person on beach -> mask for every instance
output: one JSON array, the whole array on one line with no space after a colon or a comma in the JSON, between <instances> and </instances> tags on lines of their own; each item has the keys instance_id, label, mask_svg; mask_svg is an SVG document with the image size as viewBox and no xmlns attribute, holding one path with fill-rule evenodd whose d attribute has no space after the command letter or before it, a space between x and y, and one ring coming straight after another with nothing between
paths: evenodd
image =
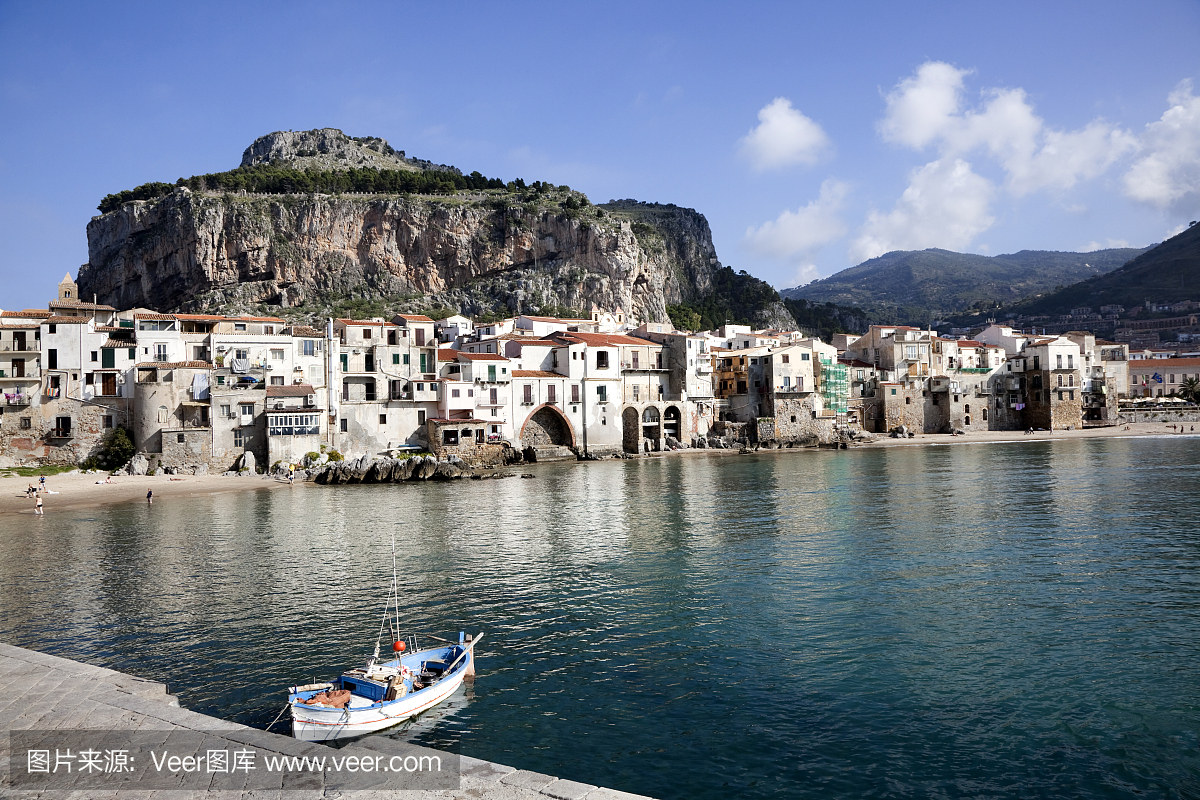
<instances>
[{"instance_id":1,"label":"person on beach","mask_svg":"<svg viewBox=\"0 0 1200 800\"><path fill-rule=\"evenodd\" d=\"M43 500L40 494L36 496L35 505L35 515L44 515L43 506Z\"/></svg>"},{"instance_id":2,"label":"person on beach","mask_svg":"<svg viewBox=\"0 0 1200 800\"><path fill-rule=\"evenodd\" d=\"M289 485L294 485L294 469L289 469L288 479Z\"/></svg>"},{"instance_id":3,"label":"person on beach","mask_svg":"<svg viewBox=\"0 0 1200 800\"><path fill-rule=\"evenodd\" d=\"M152 490L148 490L146 497L148 504L152 504L153 492Z\"/></svg>"},{"instance_id":4,"label":"person on beach","mask_svg":"<svg viewBox=\"0 0 1200 800\"><path fill-rule=\"evenodd\" d=\"M27 498L32 496L36 494L37 490L31 482L27 489Z\"/></svg>"},{"instance_id":5,"label":"person on beach","mask_svg":"<svg viewBox=\"0 0 1200 800\"><path fill-rule=\"evenodd\" d=\"M46 476L40 476L39 486L40 484L40 490L44 491L46 488Z\"/></svg>"}]
</instances>

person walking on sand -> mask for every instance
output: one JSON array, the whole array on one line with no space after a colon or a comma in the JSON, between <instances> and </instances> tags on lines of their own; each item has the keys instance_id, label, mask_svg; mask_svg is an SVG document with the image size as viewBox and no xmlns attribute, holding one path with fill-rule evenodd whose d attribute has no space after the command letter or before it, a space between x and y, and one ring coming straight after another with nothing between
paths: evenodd
<instances>
[{"instance_id":1,"label":"person walking on sand","mask_svg":"<svg viewBox=\"0 0 1200 800\"><path fill-rule=\"evenodd\" d=\"M40 477L39 485L41 491L46 491L46 476L44 475Z\"/></svg>"},{"instance_id":2,"label":"person walking on sand","mask_svg":"<svg viewBox=\"0 0 1200 800\"><path fill-rule=\"evenodd\" d=\"M35 515L44 515L43 504L43 500L40 494L36 496L35 505Z\"/></svg>"}]
</instances>

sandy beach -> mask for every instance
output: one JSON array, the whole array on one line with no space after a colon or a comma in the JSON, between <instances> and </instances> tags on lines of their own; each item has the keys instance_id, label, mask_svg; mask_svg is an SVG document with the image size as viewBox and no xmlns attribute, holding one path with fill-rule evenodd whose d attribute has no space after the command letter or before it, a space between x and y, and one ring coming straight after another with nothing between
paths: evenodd
<instances>
[{"instance_id":1,"label":"sandy beach","mask_svg":"<svg viewBox=\"0 0 1200 800\"><path fill-rule=\"evenodd\" d=\"M267 479L260 475L249 477L199 476L115 476L110 484L96 483L105 479L106 474L54 474L47 477L47 489L58 494L42 492L45 516L50 519L55 513L78 510L105 504L135 501L146 502L146 491L153 490L155 503L168 502L174 497L214 495L227 492L288 487L287 482ZM28 484L38 485L38 478L0 477L0 516L20 515L34 517L34 499L25 495ZM304 485L298 480L292 490L299 490Z\"/></svg>"},{"instance_id":2,"label":"sandy beach","mask_svg":"<svg viewBox=\"0 0 1200 800\"><path fill-rule=\"evenodd\" d=\"M62 474L47 477L47 486L51 493L42 493L45 515L51 517L58 512L79 510L104 504L138 501L144 502L147 490L153 490L156 502L169 502L172 497L213 495L226 492L287 488L287 482L262 476L244 477L207 476L115 476L110 484L96 483L105 479L104 474ZM884 435L872 442L852 446L863 447L924 446L1067 440L1072 439L1128 437L1198 434L1190 429L1199 424L1185 423L1183 434L1162 423L1135 423L1125 426L1027 434L1020 431L983 431L954 436L947 434L918 434L912 439L894 439ZM0 516L35 516L33 499L24 493L29 484L37 485L38 478L0 477ZM690 449L657 453L650 457L681 455L737 455L737 450ZM310 486L298 480L290 490L300 490ZM788 452L784 450L759 452Z\"/></svg>"}]
</instances>

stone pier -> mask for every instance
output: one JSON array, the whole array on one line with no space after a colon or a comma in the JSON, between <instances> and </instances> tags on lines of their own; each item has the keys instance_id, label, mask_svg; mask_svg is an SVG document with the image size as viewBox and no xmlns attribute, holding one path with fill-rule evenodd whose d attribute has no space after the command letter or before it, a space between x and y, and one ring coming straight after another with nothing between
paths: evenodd
<instances>
[{"instance_id":1,"label":"stone pier","mask_svg":"<svg viewBox=\"0 0 1200 800\"><path fill-rule=\"evenodd\" d=\"M123 800L160 797L181 800L204 797L297 800L334 797L411 800L477 800L484 798L499 800L648 800L636 795L421 747L382 736L370 736L340 748L304 742L183 709L165 685L99 667L0 643L0 758L0 796L27 799L72 795ZM272 756L352 758L376 763L397 757L434 757L456 766L452 788L412 789L378 774L369 776L370 788L360 788L362 776L355 776L358 784L327 772L246 772L239 780L194 789L195 780L182 779L175 788L161 789L162 776L153 772L149 759L113 790L98 789L97 774L85 774L81 766L73 775L56 775L53 789L30 786L25 738L32 736L52 752L60 737L76 738L90 731L105 731L109 742L127 732L130 740L149 736L166 748L173 742L203 741L202 750L182 753L193 756L200 752L251 750L261 759Z\"/></svg>"}]
</instances>

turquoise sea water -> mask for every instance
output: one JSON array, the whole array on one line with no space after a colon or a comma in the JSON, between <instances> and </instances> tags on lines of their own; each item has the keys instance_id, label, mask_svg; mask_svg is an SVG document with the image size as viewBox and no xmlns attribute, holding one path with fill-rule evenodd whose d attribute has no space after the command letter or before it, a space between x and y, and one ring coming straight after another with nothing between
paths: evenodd
<instances>
[{"instance_id":1,"label":"turquoise sea water","mask_svg":"<svg viewBox=\"0 0 1200 800\"><path fill-rule=\"evenodd\" d=\"M330 676L365 659L374 643L390 573L390 536L397 534L402 588L415 629L437 633L483 630L478 679L448 707L393 735L526 769L664 798L769 797L1200 797L1200 440L1181 437L692 457L538 467L538 478L414 486L307 487L123 505L6 525L0 540L0 639L168 682L186 708L263 727L275 717L287 685Z\"/></svg>"}]
</instances>

